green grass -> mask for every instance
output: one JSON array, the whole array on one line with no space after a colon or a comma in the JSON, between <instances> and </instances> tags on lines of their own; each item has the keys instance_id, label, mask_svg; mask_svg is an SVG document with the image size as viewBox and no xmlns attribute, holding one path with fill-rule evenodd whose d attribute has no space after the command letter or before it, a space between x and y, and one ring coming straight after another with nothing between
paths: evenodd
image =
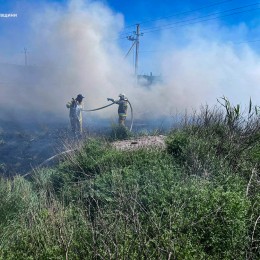
<instances>
[{"instance_id":1,"label":"green grass","mask_svg":"<svg viewBox=\"0 0 260 260\"><path fill-rule=\"evenodd\" d=\"M17 176L12 180L0 179L0 259L260 259L260 246L259 241L260 231L259 222L260 208L259 165L260 143L258 117L251 118L244 124L236 106L236 115L232 114L232 120L226 120L225 113L208 108L192 118L177 130L172 130L167 137L167 147L165 151L154 149L142 149L135 151L117 151L105 139L87 139L80 150L66 156L64 162L53 168L45 168L38 170L27 180Z\"/></svg>"}]
</instances>

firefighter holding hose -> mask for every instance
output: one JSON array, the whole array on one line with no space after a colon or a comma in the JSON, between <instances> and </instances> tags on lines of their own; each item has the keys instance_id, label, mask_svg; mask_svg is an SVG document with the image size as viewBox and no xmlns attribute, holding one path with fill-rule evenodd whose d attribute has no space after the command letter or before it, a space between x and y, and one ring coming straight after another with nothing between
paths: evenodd
<instances>
[{"instance_id":1,"label":"firefighter holding hose","mask_svg":"<svg viewBox=\"0 0 260 260\"><path fill-rule=\"evenodd\" d=\"M111 98L107 98L108 101L112 101L113 103L118 104L118 111L119 121L118 119L119 125L125 126L125 122L127 115L128 104L128 100L125 94L119 94L119 100L115 100Z\"/></svg>"},{"instance_id":2,"label":"firefighter holding hose","mask_svg":"<svg viewBox=\"0 0 260 260\"><path fill-rule=\"evenodd\" d=\"M83 106L82 102L84 97L83 98L82 94L78 94L75 100L73 97L72 100L66 104L66 107L70 109L69 112L71 127L72 132L75 138L76 137L81 137L82 135L82 114Z\"/></svg>"}]
</instances>

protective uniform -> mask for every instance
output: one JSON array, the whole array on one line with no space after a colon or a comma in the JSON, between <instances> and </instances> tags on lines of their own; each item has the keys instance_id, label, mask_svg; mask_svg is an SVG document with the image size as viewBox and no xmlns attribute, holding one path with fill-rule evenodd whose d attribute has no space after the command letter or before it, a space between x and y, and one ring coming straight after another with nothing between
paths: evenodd
<instances>
[{"instance_id":1,"label":"protective uniform","mask_svg":"<svg viewBox=\"0 0 260 260\"><path fill-rule=\"evenodd\" d=\"M72 98L72 100L66 104L66 107L70 109L69 115L70 119L71 127L72 132L75 137L81 137L82 133L82 112L83 108L82 101L84 97L80 94L79 94L76 99Z\"/></svg>"},{"instance_id":2,"label":"protective uniform","mask_svg":"<svg viewBox=\"0 0 260 260\"><path fill-rule=\"evenodd\" d=\"M127 116L128 100L125 96L125 94L121 94L119 95L120 99L115 101L114 99L108 98L108 100L113 102L119 105L118 107L118 111L119 121L118 119L119 125L121 125L125 126L125 121Z\"/></svg>"}]
</instances>

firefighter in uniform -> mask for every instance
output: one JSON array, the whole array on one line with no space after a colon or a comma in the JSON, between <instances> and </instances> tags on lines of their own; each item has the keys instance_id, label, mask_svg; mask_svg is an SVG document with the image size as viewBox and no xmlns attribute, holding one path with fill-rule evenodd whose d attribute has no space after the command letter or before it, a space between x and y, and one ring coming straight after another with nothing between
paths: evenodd
<instances>
[{"instance_id":1,"label":"firefighter in uniform","mask_svg":"<svg viewBox=\"0 0 260 260\"><path fill-rule=\"evenodd\" d=\"M82 102L84 97L83 98L82 94L78 94L75 100L73 97L72 100L66 104L66 107L70 109L69 114L71 126L72 134L73 132L74 137L81 137L82 135L82 114L83 106Z\"/></svg>"},{"instance_id":2,"label":"firefighter in uniform","mask_svg":"<svg viewBox=\"0 0 260 260\"><path fill-rule=\"evenodd\" d=\"M127 116L128 100L125 95L126 94L119 94L119 100L115 100L111 98L108 98L107 100L112 102L118 104L118 111L119 121L118 119L119 125L125 126L125 121Z\"/></svg>"}]
</instances>

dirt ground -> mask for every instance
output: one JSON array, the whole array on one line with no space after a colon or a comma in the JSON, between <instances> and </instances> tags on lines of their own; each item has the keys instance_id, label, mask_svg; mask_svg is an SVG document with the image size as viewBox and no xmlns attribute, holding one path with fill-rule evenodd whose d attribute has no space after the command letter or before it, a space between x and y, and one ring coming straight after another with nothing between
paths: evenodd
<instances>
[{"instance_id":1,"label":"dirt ground","mask_svg":"<svg viewBox=\"0 0 260 260\"><path fill-rule=\"evenodd\" d=\"M118 141L112 143L113 146L120 150L133 150L143 148L150 148L155 147L160 149L164 149L165 147L165 140L166 136L162 135L158 135L160 136L145 136L139 137L135 139L128 140Z\"/></svg>"}]
</instances>

